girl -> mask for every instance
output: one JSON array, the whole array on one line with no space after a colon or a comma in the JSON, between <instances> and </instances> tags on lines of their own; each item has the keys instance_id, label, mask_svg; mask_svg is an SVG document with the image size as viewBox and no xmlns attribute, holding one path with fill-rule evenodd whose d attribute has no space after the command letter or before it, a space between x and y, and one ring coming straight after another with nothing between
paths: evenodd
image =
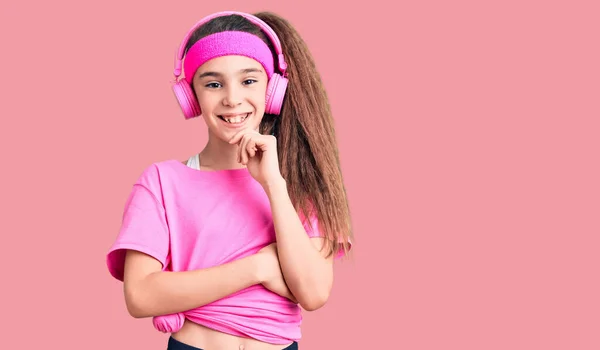
<instances>
[{"instance_id":1,"label":"girl","mask_svg":"<svg viewBox=\"0 0 600 350\"><path fill-rule=\"evenodd\" d=\"M183 70L185 77L174 84L174 91L186 118L202 116L208 128L208 141L204 149L186 161L168 160L155 163L145 169L134 185L125 207L121 229L107 256L108 271L117 279L124 282L124 294L128 312L135 318L152 317L155 328L169 334L168 350L246 349L251 350L297 349L300 337L301 309L317 310L327 302L333 282L333 260L347 254L351 247L351 228L348 204L339 163L332 117L325 90L306 45L293 27L278 15L265 12L254 15L237 12L220 12L202 19L185 37L178 53L175 70L176 79Z\"/></svg>"}]
</instances>

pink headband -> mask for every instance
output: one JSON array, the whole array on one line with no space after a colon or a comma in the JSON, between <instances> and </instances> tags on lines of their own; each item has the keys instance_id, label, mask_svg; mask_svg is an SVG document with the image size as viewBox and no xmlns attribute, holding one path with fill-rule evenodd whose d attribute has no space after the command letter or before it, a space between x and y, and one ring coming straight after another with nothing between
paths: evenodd
<instances>
[{"instance_id":1,"label":"pink headband","mask_svg":"<svg viewBox=\"0 0 600 350\"><path fill-rule=\"evenodd\" d=\"M242 55L253 59L259 62L264 68L269 79L270 79L274 72L273 54L265 42L257 36L248 32L238 31L224 31L204 37L194 44L188 51L185 57L184 68L185 80L191 85L196 71L202 64L211 59L226 55Z\"/></svg>"}]
</instances>

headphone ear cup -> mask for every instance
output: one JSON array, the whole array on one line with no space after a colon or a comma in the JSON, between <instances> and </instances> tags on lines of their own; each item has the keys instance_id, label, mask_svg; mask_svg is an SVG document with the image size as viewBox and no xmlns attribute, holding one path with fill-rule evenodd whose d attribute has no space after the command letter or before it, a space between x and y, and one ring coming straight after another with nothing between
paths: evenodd
<instances>
[{"instance_id":1,"label":"headphone ear cup","mask_svg":"<svg viewBox=\"0 0 600 350\"><path fill-rule=\"evenodd\" d=\"M267 87L265 112L269 114L279 115L282 107L288 84L288 79L276 73L272 77L269 82Z\"/></svg>"},{"instance_id":2,"label":"headphone ear cup","mask_svg":"<svg viewBox=\"0 0 600 350\"><path fill-rule=\"evenodd\" d=\"M183 79L173 84L173 91L178 102L183 112L185 119L190 119L201 115L201 110L197 100L189 84Z\"/></svg>"}]
</instances>

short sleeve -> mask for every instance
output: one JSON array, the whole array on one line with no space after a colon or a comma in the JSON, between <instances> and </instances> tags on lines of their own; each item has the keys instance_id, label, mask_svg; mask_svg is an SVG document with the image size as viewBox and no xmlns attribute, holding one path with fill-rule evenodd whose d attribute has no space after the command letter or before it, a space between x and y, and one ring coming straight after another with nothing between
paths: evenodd
<instances>
[{"instance_id":1,"label":"short sleeve","mask_svg":"<svg viewBox=\"0 0 600 350\"><path fill-rule=\"evenodd\" d=\"M305 229L305 230L310 238L321 237L325 237L321 230L319 224L317 217L314 214L310 216L310 219L306 220L303 215L300 215L301 220ZM344 256L345 252L343 248L343 241L338 244L334 258L338 259ZM352 243L349 238L347 241L348 245L348 251L352 248Z\"/></svg>"},{"instance_id":2,"label":"short sleeve","mask_svg":"<svg viewBox=\"0 0 600 350\"><path fill-rule=\"evenodd\" d=\"M152 256L162 264L163 271L168 264L169 235L164 206L158 199L163 197L150 190L151 186L146 182L140 180L134 186L125 204L121 226L116 239L110 248L107 255L107 262L108 270L114 278L123 281L125 257L127 250L136 250Z\"/></svg>"}]
</instances>

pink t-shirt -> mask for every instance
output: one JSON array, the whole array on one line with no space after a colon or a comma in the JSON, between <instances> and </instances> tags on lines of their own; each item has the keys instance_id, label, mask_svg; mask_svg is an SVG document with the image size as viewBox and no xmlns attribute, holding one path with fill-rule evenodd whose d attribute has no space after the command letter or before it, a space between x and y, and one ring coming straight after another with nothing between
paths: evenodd
<instances>
[{"instance_id":1,"label":"pink t-shirt","mask_svg":"<svg viewBox=\"0 0 600 350\"><path fill-rule=\"evenodd\" d=\"M177 160L168 160L155 163L145 169L133 186L132 192L126 202L121 229L107 256L108 269L113 277L122 281L125 254L127 249L137 250L152 256L162 263L164 271L182 271L207 268L219 265L254 254L276 240L268 198L260 184L252 178L247 169L212 171L202 171L189 167ZM258 284L201 307L179 314L159 316L153 319L154 327L163 332L176 332L182 325L185 317L191 321L219 331L239 336L249 337L275 344L284 344L301 339L300 325L302 320L301 308L290 300L270 291ZM320 236L313 219L304 224L309 237Z\"/></svg>"}]
</instances>

